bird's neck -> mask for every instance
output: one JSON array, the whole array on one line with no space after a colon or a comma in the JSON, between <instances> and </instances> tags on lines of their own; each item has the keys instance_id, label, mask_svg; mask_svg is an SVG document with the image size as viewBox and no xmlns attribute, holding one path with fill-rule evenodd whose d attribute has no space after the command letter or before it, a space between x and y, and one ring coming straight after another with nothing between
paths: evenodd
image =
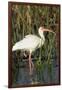
<instances>
[{"instance_id":1,"label":"bird's neck","mask_svg":"<svg viewBox=\"0 0 62 90\"><path fill-rule=\"evenodd\" d=\"M39 34L41 38L40 38L42 46L44 44L45 40L44 34L45 33L41 32Z\"/></svg>"},{"instance_id":2,"label":"bird's neck","mask_svg":"<svg viewBox=\"0 0 62 90\"><path fill-rule=\"evenodd\" d=\"M42 30L41 32L39 29L39 34L41 38L44 38L44 34Z\"/></svg>"}]
</instances>

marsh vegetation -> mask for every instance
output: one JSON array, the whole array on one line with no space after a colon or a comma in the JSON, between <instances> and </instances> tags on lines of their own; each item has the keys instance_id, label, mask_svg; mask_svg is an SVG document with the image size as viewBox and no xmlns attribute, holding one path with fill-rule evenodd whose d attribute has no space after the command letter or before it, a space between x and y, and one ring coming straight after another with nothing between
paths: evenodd
<instances>
[{"instance_id":1,"label":"marsh vegetation","mask_svg":"<svg viewBox=\"0 0 62 90\"><path fill-rule=\"evenodd\" d=\"M44 84L52 83L57 84L59 81L59 74L58 76L59 71L59 67L57 61L57 41L56 36L51 33L46 32L45 34L44 32L45 38L45 42L43 46L35 51L36 52L33 52L32 56L32 60L34 64L35 68L32 76L29 76L28 56L28 52L25 53L27 53L27 57L24 57L24 51L19 51L13 52L12 69L12 75L13 81L13 85L24 84L39 84L37 83ZM38 33L38 29L41 25L42 26L46 28L50 29L56 33L59 32L59 19L60 15L59 17L60 10L59 6L41 5L28 5L24 4L18 5L16 4L12 6L12 46L18 41L22 40L23 39L25 35L31 34L35 34L35 35L39 36ZM41 54L40 52L41 50Z\"/></svg>"}]
</instances>

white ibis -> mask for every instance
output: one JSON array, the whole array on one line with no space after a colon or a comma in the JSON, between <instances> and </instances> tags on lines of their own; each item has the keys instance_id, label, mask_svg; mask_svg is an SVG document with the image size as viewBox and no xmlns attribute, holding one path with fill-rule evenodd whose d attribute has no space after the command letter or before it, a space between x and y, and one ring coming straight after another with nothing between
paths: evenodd
<instances>
[{"instance_id":1,"label":"white ibis","mask_svg":"<svg viewBox=\"0 0 62 90\"><path fill-rule=\"evenodd\" d=\"M32 74L32 70L33 64L31 57L32 52L36 50L38 48L39 48L44 44L45 40L44 33L42 32L46 31L51 32L55 34L56 33L51 30L47 29L46 29L42 27L40 27L38 31L38 32L40 36L41 37L39 37L35 35L29 34L31 35L26 35L23 39L16 43L15 44L12 49L12 51L20 50L24 50L29 51L29 64L30 74Z\"/></svg>"}]
</instances>

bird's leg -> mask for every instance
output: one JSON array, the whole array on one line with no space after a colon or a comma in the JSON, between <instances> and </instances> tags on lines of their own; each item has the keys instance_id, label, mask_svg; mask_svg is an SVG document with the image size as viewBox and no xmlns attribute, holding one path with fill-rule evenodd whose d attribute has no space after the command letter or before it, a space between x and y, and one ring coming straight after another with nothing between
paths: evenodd
<instances>
[{"instance_id":1,"label":"bird's leg","mask_svg":"<svg viewBox=\"0 0 62 90\"><path fill-rule=\"evenodd\" d=\"M31 57L31 53L29 53L29 63L30 75L32 74L32 62Z\"/></svg>"},{"instance_id":2,"label":"bird's leg","mask_svg":"<svg viewBox=\"0 0 62 90\"><path fill-rule=\"evenodd\" d=\"M34 66L33 62L32 61L31 59L32 70L33 70Z\"/></svg>"}]
</instances>

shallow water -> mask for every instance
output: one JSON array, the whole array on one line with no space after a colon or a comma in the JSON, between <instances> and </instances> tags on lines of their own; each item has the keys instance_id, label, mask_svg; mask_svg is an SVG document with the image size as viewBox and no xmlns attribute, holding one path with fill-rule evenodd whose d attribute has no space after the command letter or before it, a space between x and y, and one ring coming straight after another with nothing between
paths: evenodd
<instances>
[{"instance_id":1,"label":"shallow water","mask_svg":"<svg viewBox=\"0 0 62 90\"><path fill-rule=\"evenodd\" d=\"M54 64L54 62L52 62L50 69L48 69L48 65L45 65L45 68L42 70L41 68L38 70L35 65L35 61L34 64L34 68L31 76L29 73L29 69L28 65L29 67L28 62L25 62L24 66L21 67L20 64L21 66L21 62L19 62L19 67L17 67L17 72L15 76L17 76L15 78L15 82L13 82L13 84L14 86L19 85L32 84L51 84L49 83L54 84L60 83L59 82L59 66Z\"/></svg>"}]
</instances>

